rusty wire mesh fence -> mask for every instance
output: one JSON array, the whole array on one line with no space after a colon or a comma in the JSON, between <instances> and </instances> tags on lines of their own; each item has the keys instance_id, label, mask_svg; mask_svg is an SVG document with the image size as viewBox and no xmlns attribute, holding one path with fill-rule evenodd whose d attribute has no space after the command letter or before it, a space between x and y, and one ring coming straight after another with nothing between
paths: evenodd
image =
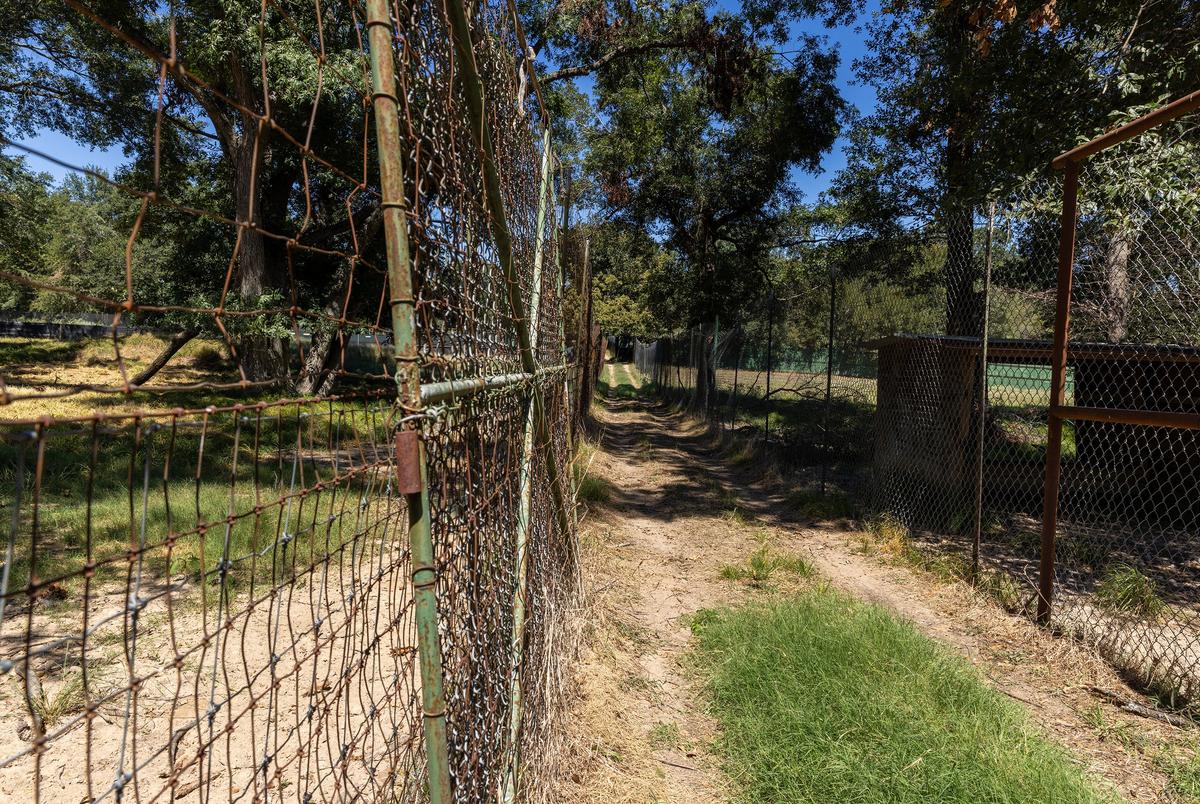
<instances>
[{"instance_id":1,"label":"rusty wire mesh fence","mask_svg":"<svg viewBox=\"0 0 1200 804\"><path fill-rule=\"evenodd\" d=\"M795 279L775 289L756 319L725 330L713 324L636 347L637 366L665 395L763 444L792 471L786 483L838 495L847 504L821 510L857 511L888 547L940 572L970 580L1002 605L1086 642L1172 706L1195 705L1199 654L1197 500L1200 358L1197 296L1200 189L1197 113L1193 111L1091 156L1079 169L1078 221L1064 227L1061 219L1070 186L1060 169L1034 177L990 200L946 210L922 227L917 282L829 273ZM1061 415L1052 416L1056 314L1069 309L1070 333L1061 372ZM1075 242L1067 298L1058 289L1063 235L1072 232ZM1046 526L1047 485L1057 501L1057 519Z\"/></svg>"},{"instance_id":2,"label":"rusty wire mesh fence","mask_svg":"<svg viewBox=\"0 0 1200 804\"><path fill-rule=\"evenodd\" d=\"M145 133L127 165L111 173L76 165L24 143L4 146L57 162L102 203L121 245L92 267L49 273L2 233L4 281L25 309L106 317L105 337L0 339L0 560L0 710L13 727L0 736L0 798L40 801L298 800L535 800L549 794L577 574L569 479L569 395L563 290L571 281L558 250L556 162L513 5L485 2L469 19L440 4L235 2L218 22L202 4L105 6L69 1L23 21L30 50L47 37L107 48L128 68L121 75L79 71L85 88L117 103L123 82L135 82L127 113ZM487 115L473 118L470 92L487 97Z\"/></svg>"},{"instance_id":3,"label":"rusty wire mesh fence","mask_svg":"<svg viewBox=\"0 0 1200 804\"><path fill-rule=\"evenodd\" d=\"M1052 624L1097 646L1153 691L1176 705L1196 704L1200 679L1200 558L1197 541L1197 508L1200 474L1200 309L1200 116L1195 95L1182 114L1128 139L1119 139L1092 156L1085 153L1065 161L1067 203L1077 203L1075 225L1068 228L1074 250L1061 312L1066 392L1052 402L1052 418L1063 432L1060 440L1051 432L1051 449L1060 453L1061 480L1047 520L1058 547L1054 562Z\"/></svg>"}]
</instances>

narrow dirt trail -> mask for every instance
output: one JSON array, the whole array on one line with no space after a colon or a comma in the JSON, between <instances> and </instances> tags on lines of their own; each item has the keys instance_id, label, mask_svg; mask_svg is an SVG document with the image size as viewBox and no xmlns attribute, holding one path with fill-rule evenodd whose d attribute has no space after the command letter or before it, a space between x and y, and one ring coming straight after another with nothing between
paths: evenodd
<instances>
[{"instance_id":1,"label":"narrow dirt trail","mask_svg":"<svg viewBox=\"0 0 1200 804\"><path fill-rule=\"evenodd\" d=\"M1008 615L961 583L940 583L924 574L865 552L850 523L798 522L788 510L786 488L730 461L729 446L693 418L649 402L608 397L596 417L602 432L590 472L607 482L609 499L592 505L583 532L589 607L579 682L580 695L573 749L579 766L563 795L578 801L633 802L711 802L727 800L732 787L712 749L719 727L706 713L694 674L687 669L691 616L701 609L739 604L762 592L720 577L722 565L740 565L765 538L776 548L805 556L835 587L890 609L974 663L993 687L1025 705L1035 723L1069 750L1095 776L1108 780L1129 801L1169 801L1166 778L1155 769L1143 742L1134 747L1116 736L1134 729L1142 740L1179 738L1168 726L1133 717L1107 705L1103 727L1097 727L1090 685L1137 697L1100 661L1065 640L1053 638L1022 619Z\"/></svg>"}]
</instances>

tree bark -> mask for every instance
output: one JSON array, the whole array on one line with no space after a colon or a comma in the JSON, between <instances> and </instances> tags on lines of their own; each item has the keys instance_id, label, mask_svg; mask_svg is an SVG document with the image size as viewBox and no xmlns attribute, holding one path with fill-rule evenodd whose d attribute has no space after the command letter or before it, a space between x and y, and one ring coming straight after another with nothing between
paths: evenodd
<instances>
[{"instance_id":1,"label":"tree bark","mask_svg":"<svg viewBox=\"0 0 1200 804\"><path fill-rule=\"evenodd\" d=\"M303 362L296 386L296 392L304 397L318 393L324 394L326 389L332 387L334 377L329 365L335 352L332 347L338 339L338 333L331 328L314 334L308 351Z\"/></svg>"},{"instance_id":2,"label":"tree bark","mask_svg":"<svg viewBox=\"0 0 1200 804\"><path fill-rule=\"evenodd\" d=\"M979 297L975 291L974 220L971 173L975 147L971 130L978 103L970 73L974 47L967 15L963 9L951 9L952 18L949 23L947 63L950 69L947 88L947 138L944 159L945 183L942 206L947 239L947 248L943 274L946 291L947 335L978 337L981 324Z\"/></svg>"},{"instance_id":3,"label":"tree bark","mask_svg":"<svg viewBox=\"0 0 1200 804\"><path fill-rule=\"evenodd\" d=\"M1132 289L1129 273L1129 263L1132 247L1130 235L1125 232L1119 232L1114 234L1105 255L1103 270L1104 301L1100 311L1104 328L1104 334L1110 344L1119 344L1125 340L1128 330L1128 318L1132 297Z\"/></svg>"},{"instance_id":4,"label":"tree bark","mask_svg":"<svg viewBox=\"0 0 1200 804\"><path fill-rule=\"evenodd\" d=\"M247 310L259 307L263 296L276 288L269 275L265 240L260 230L263 221L261 184L263 171L262 143L257 131L250 121L244 121L246 129L232 159L238 221L254 224L241 230L236 258L238 295ZM238 339L239 363L248 380L256 382L274 380L286 382L290 375L287 348L284 340L261 332L248 332ZM252 318L244 322L253 324Z\"/></svg>"},{"instance_id":5,"label":"tree bark","mask_svg":"<svg viewBox=\"0 0 1200 804\"><path fill-rule=\"evenodd\" d=\"M145 384L161 370L181 348L193 339L199 334L199 329L192 328L177 332L149 365L130 380L132 386L139 387Z\"/></svg>"}]
</instances>

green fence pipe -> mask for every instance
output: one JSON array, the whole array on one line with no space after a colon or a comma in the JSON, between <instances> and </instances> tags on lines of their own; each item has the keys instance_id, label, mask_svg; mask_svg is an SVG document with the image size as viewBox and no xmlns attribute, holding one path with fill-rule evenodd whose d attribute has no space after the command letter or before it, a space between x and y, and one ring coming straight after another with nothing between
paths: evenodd
<instances>
[{"instance_id":1,"label":"green fence pipe","mask_svg":"<svg viewBox=\"0 0 1200 804\"><path fill-rule=\"evenodd\" d=\"M448 401L469 397L486 390L494 390L517 384L539 380L545 376L559 372L566 372L570 367L565 364L542 368L531 375L523 372L488 376L484 377L459 379L422 384L420 388L421 401L426 407Z\"/></svg>"},{"instance_id":2,"label":"green fence pipe","mask_svg":"<svg viewBox=\"0 0 1200 804\"><path fill-rule=\"evenodd\" d=\"M557 216L552 216L551 223L554 232L555 254L559 276L558 295L559 307L558 324L558 332L560 347L560 358L564 366L569 366L568 360L563 311L565 304L564 295L568 286L565 264L562 257L562 239L566 234L565 229L560 231ZM568 416L568 423L565 434L568 460L572 461L575 454L575 445L571 421L574 409L572 404L571 381L574 372L569 368L563 379L563 404ZM569 498L573 503L577 498L576 480L573 472L568 472ZM572 516L572 531L578 530L577 506L572 504L569 509ZM579 357L577 353L575 358L576 364Z\"/></svg>"},{"instance_id":3,"label":"green fence pipe","mask_svg":"<svg viewBox=\"0 0 1200 804\"><path fill-rule=\"evenodd\" d=\"M513 259L512 240L506 217L492 137L486 122L485 98L475 59L468 18L463 0L451 0L446 4L451 26L451 32L459 62L459 76L462 84L473 137L479 147L483 172L485 198L490 218L492 235L500 263L506 278L506 294L517 337L522 366L525 372L533 373L538 369L529 334L529 324L521 292L520 282ZM558 469L552 450L543 449L558 524L566 534L570 531L570 524ZM550 444L550 432L540 389L534 389L533 403L538 443Z\"/></svg>"},{"instance_id":4,"label":"green fence pipe","mask_svg":"<svg viewBox=\"0 0 1200 804\"><path fill-rule=\"evenodd\" d=\"M538 393L536 386L531 389L531 399L527 411L523 442L522 466L520 478L516 558L517 588L514 595L511 652L509 743L509 753L501 800L505 804L512 804L515 800L518 781L520 727L523 715L523 694L521 682L528 582L528 541L532 501L535 421L532 397ZM538 324L540 311L542 273L544 256L542 248L545 232L546 210L550 179L550 133L547 127L543 140L542 179L539 191L530 313L534 326L530 334L531 347L536 349L539 336Z\"/></svg>"},{"instance_id":5,"label":"green fence pipe","mask_svg":"<svg viewBox=\"0 0 1200 804\"><path fill-rule=\"evenodd\" d=\"M379 157L382 202L396 368L397 392L405 414L421 412L420 359L415 333L413 285L407 229L398 102L393 61L393 28L390 18L388 0L366 0L373 107ZM436 573L428 495L428 478L424 443L418 443L415 456L397 456L397 461L415 457L419 471L420 491L406 492L415 612L430 804L452 804L441 649L436 594Z\"/></svg>"}]
</instances>

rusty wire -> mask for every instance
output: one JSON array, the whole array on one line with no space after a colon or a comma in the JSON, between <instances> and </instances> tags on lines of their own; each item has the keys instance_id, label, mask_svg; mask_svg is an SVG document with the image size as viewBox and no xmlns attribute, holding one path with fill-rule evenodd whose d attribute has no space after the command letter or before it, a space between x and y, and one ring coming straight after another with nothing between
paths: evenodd
<instances>
[{"instance_id":1,"label":"rusty wire","mask_svg":"<svg viewBox=\"0 0 1200 804\"><path fill-rule=\"evenodd\" d=\"M22 144L4 142L118 190L133 206L124 258L98 292L68 276L4 273L2 278L57 300L59 308L100 317L93 339L54 353L60 364L15 359L0 368L0 447L5 553L0 581L0 678L0 709L21 726L0 739L0 791L32 800L423 800L427 790L406 500L396 488L392 434L403 421L420 428L425 446L455 801L495 801L507 786L519 801L545 797L554 766L577 581L573 533L559 527L544 463L521 453L532 395L543 396L552 442L532 444L536 456L552 455L564 476L570 453L563 323L566 267L560 263L554 175L543 175L545 111L522 77L533 69L508 4L483 4L471 19L523 296L535 298L538 374L497 388L440 401L415 416L397 405L363 10L357 2L248 2L247 84L231 88L191 63L200 33L185 4L163 6L159 42L85 1L64 0L76 18L158 82L145 171L99 173ZM422 383L522 374L516 335L480 185L481 155L469 129L443 6L391 3ZM142 283L144 233L166 222L215 226L223 268L205 281L212 303L158 296ZM163 141L181 135L165 98L179 96L236 122L218 158L232 191L197 205ZM186 345L153 379L133 382L165 335L183 330ZM275 83L308 80L309 101L288 108ZM517 556L525 488L528 495L525 565ZM524 590L524 630L514 635L514 608ZM539 239L538 208L544 191L547 208Z\"/></svg>"}]
</instances>

